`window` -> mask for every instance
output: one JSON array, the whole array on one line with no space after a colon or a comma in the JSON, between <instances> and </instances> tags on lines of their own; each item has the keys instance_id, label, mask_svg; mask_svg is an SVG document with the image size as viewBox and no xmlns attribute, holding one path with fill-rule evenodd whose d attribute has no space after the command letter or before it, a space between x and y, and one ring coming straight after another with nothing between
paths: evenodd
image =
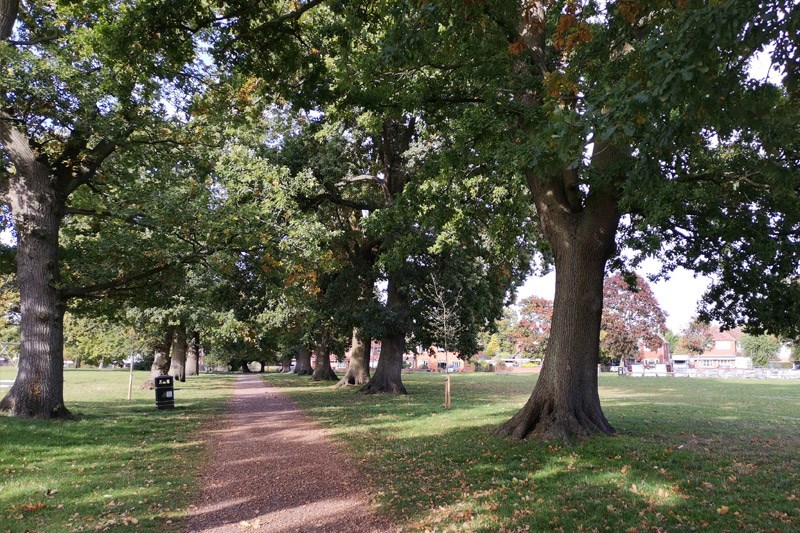
<instances>
[{"instance_id":1,"label":"window","mask_svg":"<svg viewBox=\"0 0 800 533\"><path fill-rule=\"evenodd\" d=\"M715 346L716 350L729 350L732 348L731 343L731 341L716 341Z\"/></svg>"}]
</instances>

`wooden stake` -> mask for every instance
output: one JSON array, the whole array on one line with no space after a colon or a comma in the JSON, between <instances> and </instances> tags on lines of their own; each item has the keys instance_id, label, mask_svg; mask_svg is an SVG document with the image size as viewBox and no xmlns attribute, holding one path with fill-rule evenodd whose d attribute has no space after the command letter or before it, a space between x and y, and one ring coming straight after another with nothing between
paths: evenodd
<instances>
[{"instance_id":1,"label":"wooden stake","mask_svg":"<svg viewBox=\"0 0 800 533\"><path fill-rule=\"evenodd\" d=\"M132 393L133 375L133 369L134 359L132 355L131 357L130 368L129 379L128 394L126 399L131 400Z\"/></svg>"},{"instance_id":2,"label":"wooden stake","mask_svg":"<svg viewBox=\"0 0 800 533\"><path fill-rule=\"evenodd\" d=\"M445 389L445 408L448 409L451 407L451 383L449 374L446 378Z\"/></svg>"}]
</instances>

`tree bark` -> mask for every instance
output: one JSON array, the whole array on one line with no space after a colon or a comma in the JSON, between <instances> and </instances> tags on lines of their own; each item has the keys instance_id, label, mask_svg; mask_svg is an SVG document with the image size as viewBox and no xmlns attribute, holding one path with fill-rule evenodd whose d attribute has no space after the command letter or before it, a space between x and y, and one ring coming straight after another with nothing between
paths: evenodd
<instances>
[{"instance_id":1,"label":"tree bark","mask_svg":"<svg viewBox=\"0 0 800 533\"><path fill-rule=\"evenodd\" d=\"M408 394L401 380L402 358L405 351L406 343L404 334L386 335L381 340L381 350L378 365L374 374L366 385L359 390L367 394L381 393L400 394Z\"/></svg>"},{"instance_id":2,"label":"tree bark","mask_svg":"<svg viewBox=\"0 0 800 533\"><path fill-rule=\"evenodd\" d=\"M311 351L305 346L299 348L296 357L296 363L294 373L298 375L313 375L313 369L311 365Z\"/></svg>"},{"instance_id":3,"label":"tree bark","mask_svg":"<svg viewBox=\"0 0 800 533\"><path fill-rule=\"evenodd\" d=\"M370 377L369 366L371 339L361 338L360 329L356 327L353 331L351 350L350 362L345 374L337 385L337 387L358 385L363 385L367 383Z\"/></svg>"},{"instance_id":4,"label":"tree bark","mask_svg":"<svg viewBox=\"0 0 800 533\"><path fill-rule=\"evenodd\" d=\"M150 378L151 382L155 377L168 374L170 365L170 348L173 341L174 331L172 327L167 327L163 338L153 345L154 356L154 360L151 366Z\"/></svg>"},{"instance_id":5,"label":"tree bark","mask_svg":"<svg viewBox=\"0 0 800 533\"><path fill-rule=\"evenodd\" d=\"M599 338L603 301L603 282L606 263L614 249L615 238L619 217L615 195L611 190L592 193L580 204L565 188L569 181L559 176L546 181L529 177L529 183L545 233L555 257L556 287L551 332L541 373L531 396L523 408L496 431L500 434L522 439L533 433L547 440L565 439L597 433L610 435L615 431L604 415L600 404L597 379L597 365L599 361Z\"/></svg>"},{"instance_id":6,"label":"tree bark","mask_svg":"<svg viewBox=\"0 0 800 533\"><path fill-rule=\"evenodd\" d=\"M315 366L312 376L312 381L338 381L338 377L336 373L333 369L330 363L330 355L331 351L330 347L329 338L327 333L322 333L317 343L315 352L316 356Z\"/></svg>"},{"instance_id":7,"label":"tree bark","mask_svg":"<svg viewBox=\"0 0 800 533\"><path fill-rule=\"evenodd\" d=\"M65 305L56 288L60 280L58 235L66 204L66 196L57 190L48 168L37 159L24 136L0 116L0 141L14 163L15 172L8 177L8 198L18 236L16 259L17 277L20 293L20 350L17 377L14 384L0 403L0 410L22 418L67 418L71 416L63 401L63 320Z\"/></svg>"},{"instance_id":8,"label":"tree bark","mask_svg":"<svg viewBox=\"0 0 800 533\"><path fill-rule=\"evenodd\" d=\"M176 381L185 382L186 374L187 346L186 329L183 325L177 327L172 344L172 355L168 374L173 376Z\"/></svg>"},{"instance_id":9,"label":"tree bark","mask_svg":"<svg viewBox=\"0 0 800 533\"><path fill-rule=\"evenodd\" d=\"M0 410L20 418L71 418L63 400L63 318L65 306L56 288L60 280L58 253L58 234L66 203L66 195L59 191L47 165L38 158L24 134L13 126L13 118L0 110L0 143L4 149L4 154L14 166L14 173L5 173L1 189L5 192L5 199L10 206L18 236L16 263L20 297L20 348L17 379L0 403ZM6 41L12 34L20 3L16 0L0 0L0 40Z\"/></svg>"},{"instance_id":10,"label":"tree bark","mask_svg":"<svg viewBox=\"0 0 800 533\"><path fill-rule=\"evenodd\" d=\"M402 394L408 394L401 379L403 356L406 346L406 334L404 324L408 315L407 304L405 298L398 289L396 281L390 276L387 287L387 308L398 318L391 332L384 335L381 339L381 351L376 371L367 384L362 387L360 391L367 394L381 393Z\"/></svg>"},{"instance_id":11,"label":"tree bark","mask_svg":"<svg viewBox=\"0 0 800 533\"><path fill-rule=\"evenodd\" d=\"M186 376L194 376L199 375L199 351L200 343L199 332L195 331L192 336L187 348L186 361Z\"/></svg>"},{"instance_id":12,"label":"tree bark","mask_svg":"<svg viewBox=\"0 0 800 533\"><path fill-rule=\"evenodd\" d=\"M6 40L11 36L18 12L19 0L0 0L0 40Z\"/></svg>"},{"instance_id":13,"label":"tree bark","mask_svg":"<svg viewBox=\"0 0 800 533\"><path fill-rule=\"evenodd\" d=\"M290 373L292 372L291 367L291 359L292 359L290 355L284 355L280 361L281 370L279 371L282 373Z\"/></svg>"}]
</instances>

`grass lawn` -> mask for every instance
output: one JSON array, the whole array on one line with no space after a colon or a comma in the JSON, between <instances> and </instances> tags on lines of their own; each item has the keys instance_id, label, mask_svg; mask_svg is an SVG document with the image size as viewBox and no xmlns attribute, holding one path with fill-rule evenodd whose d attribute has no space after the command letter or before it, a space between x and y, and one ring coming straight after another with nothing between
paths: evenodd
<instances>
[{"instance_id":1,"label":"grass lawn","mask_svg":"<svg viewBox=\"0 0 800 533\"><path fill-rule=\"evenodd\" d=\"M203 458L200 443L192 433L200 424L210 423L221 408L236 376L197 376L177 385L175 410L156 411L153 391L140 389L139 384L147 378L148 372L134 372L133 400L127 401L128 372L104 370L65 370L65 401L69 409L81 418L73 422L22 420L0 416L0 532L118 531L164 531L176 528L196 494L195 471ZM14 379L13 368L1 367L0 381Z\"/></svg>"},{"instance_id":2,"label":"grass lawn","mask_svg":"<svg viewBox=\"0 0 800 533\"><path fill-rule=\"evenodd\" d=\"M332 390L329 386L291 375L270 375L266 379L282 388L345 442L371 480L385 513L400 520L408 531L641 531L708 530L799 531L800 519L800 381L731 381L676 378L629 378L602 375L600 392L606 414L620 434L613 438L594 438L571 444L511 440L494 436L491 431L519 409L531 392L536 376L461 374L453 376L453 409L442 409L444 376L432 374L403 375L409 396L363 396L352 390Z\"/></svg>"}]
</instances>

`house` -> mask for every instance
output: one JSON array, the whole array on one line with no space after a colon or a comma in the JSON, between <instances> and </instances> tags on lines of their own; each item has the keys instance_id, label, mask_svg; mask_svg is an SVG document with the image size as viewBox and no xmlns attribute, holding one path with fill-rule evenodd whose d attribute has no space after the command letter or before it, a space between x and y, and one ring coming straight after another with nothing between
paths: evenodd
<instances>
[{"instance_id":1,"label":"house","mask_svg":"<svg viewBox=\"0 0 800 533\"><path fill-rule=\"evenodd\" d=\"M466 362L458 358L458 352L451 351L445 352L444 348L431 347L427 350L418 350L410 360L411 368L415 370L420 370L427 369L433 371L441 371L456 372L463 371Z\"/></svg>"},{"instance_id":2,"label":"house","mask_svg":"<svg viewBox=\"0 0 800 533\"><path fill-rule=\"evenodd\" d=\"M742 352L741 341L743 334L741 329L737 328L725 331L721 331L717 326L711 325L710 330L713 341L713 345L702 354L691 356L690 366L694 368L703 369L736 368L752 368L752 361L749 357L745 357Z\"/></svg>"},{"instance_id":3,"label":"house","mask_svg":"<svg viewBox=\"0 0 800 533\"><path fill-rule=\"evenodd\" d=\"M666 364L670 363L676 372L690 368L705 369L746 368L752 367L752 361L743 355L741 347L742 332L739 328L726 331L721 331L718 326L711 325L709 331L714 342L703 354L699 355L684 353L670 353L668 344L665 340L661 348L654 350L650 350L643 346L641 350L640 360L645 366L659 364Z\"/></svg>"},{"instance_id":4,"label":"house","mask_svg":"<svg viewBox=\"0 0 800 533\"><path fill-rule=\"evenodd\" d=\"M649 348L641 339L639 342L639 353L635 360L628 358L623 362L627 371L634 375L667 375L673 372L673 363L668 341L662 335L658 334L661 343L657 348L653 349Z\"/></svg>"},{"instance_id":5,"label":"house","mask_svg":"<svg viewBox=\"0 0 800 533\"><path fill-rule=\"evenodd\" d=\"M652 367L663 364L666 365L670 365L672 360L670 352L669 344L663 336L659 335L662 345L655 349L651 349L642 342L640 342L640 354L638 360L640 362L647 367Z\"/></svg>"}]
</instances>

